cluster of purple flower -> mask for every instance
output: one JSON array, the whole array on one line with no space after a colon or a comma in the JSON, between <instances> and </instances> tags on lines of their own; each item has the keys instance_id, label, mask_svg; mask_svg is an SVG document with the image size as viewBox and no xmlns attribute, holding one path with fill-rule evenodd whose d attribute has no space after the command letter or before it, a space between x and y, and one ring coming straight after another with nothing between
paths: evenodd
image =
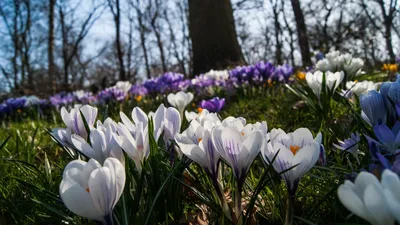
<instances>
[{"instance_id":1,"label":"cluster of purple flower","mask_svg":"<svg viewBox=\"0 0 400 225\"><path fill-rule=\"evenodd\" d=\"M293 73L293 68L287 65L275 66L271 63L267 62L260 62L256 64L248 66L239 66L232 70L216 71L212 70L204 74L201 74L192 79L185 79L183 74L171 72L166 73L156 78L148 79L142 84L133 85L125 90L117 85L112 87L107 88L99 92L95 95L90 92L86 92L82 90L69 93L64 92L54 95L49 98L49 102L58 109L62 106L77 104L102 104L114 101L120 102L126 100L128 95L134 96L140 99L144 96L150 94L154 95L159 94L166 94L181 91L185 91L189 89L194 91L199 95L205 94L209 95L213 95L215 87L232 90L234 87L238 87L249 84L256 85L277 82L290 82L289 78ZM12 111L9 105L15 103L8 103L6 102L0 105L0 113ZM18 102L18 99L9 99L10 102ZM46 100L41 104L45 104Z\"/></svg>"},{"instance_id":2,"label":"cluster of purple flower","mask_svg":"<svg viewBox=\"0 0 400 225\"><path fill-rule=\"evenodd\" d=\"M25 108L38 106L39 108L43 108L49 106L49 105L47 100L39 99L38 97L34 96L25 96L21 97L15 98L10 98L6 100L2 103L0 105L0 118L1 118L14 112L20 112Z\"/></svg>"},{"instance_id":3,"label":"cluster of purple flower","mask_svg":"<svg viewBox=\"0 0 400 225\"><path fill-rule=\"evenodd\" d=\"M400 121L398 120L400 116L400 89L400 76L398 76L397 82L383 82L379 92L375 90L371 90L367 94L360 96L360 104L362 111L362 117L373 129L374 136L363 135L367 138L372 163L369 166L368 170L378 176L387 168L400 175ZM350 152L355 155L358 161L357 152L357 144L360 140L359 135L352 135L352 137L341 142L339 148Z\"/></svg>"},{"instance_id":4,"label":"cluster of purple flower","mask_svg":"<svg viewBox=\"0 0 400 225\"><path fill-rule=\"evenodd\" d=\"M294 68L286 64L284 65L280 65L275 67L272 63L268 62L260 62L250 66L239 66L234 69L230 71L230 80L234 85L235 87L239 87L245 85L258 85L267 83L271 84L275 82L290 82L289 77L293 74Z\"/></svg>"},{"instance_id":5,"label":"cluster of purple flower","mask_svg":"<svg viewBox=\"0 0 400 225\"><path fill-rule=\"evenodd\" d=\"M57 108L64 105L71 104L73 101L74 103L74 97L72 93L60 92L62 93L59 93L50 97L49 99L52 105L56 107Z\"/></svg>"},{"instance_id":6,"label":"cluster of purple flower","mask_svg":"<svg viewBox=\"0 0 400 225\"><path fill-rule=\"evenodd\" d=\"M114 87L109 87L111 88L106 88L106 89L99 92L97 96L97 101L100 103L107 103L111 101L115 101L121 102L127 97L127 93L123 92L121 89Z\"/></svg>"},{"instance_id":7,"label":"cluster of purple flower","mask_svg":"<svg viewBox=\"0 0 400 225\"><path fill-rule=\"evenodd\" d=\"M171 92L175 92L177 91L184 90L189 86L190 82L191 81L185 79L183 74L168 72L159 77L150 79L145 81L143 85L147 90L149 94L150 93L158 94L159 93L163 94Z\"/></svg>"}]
</instances>

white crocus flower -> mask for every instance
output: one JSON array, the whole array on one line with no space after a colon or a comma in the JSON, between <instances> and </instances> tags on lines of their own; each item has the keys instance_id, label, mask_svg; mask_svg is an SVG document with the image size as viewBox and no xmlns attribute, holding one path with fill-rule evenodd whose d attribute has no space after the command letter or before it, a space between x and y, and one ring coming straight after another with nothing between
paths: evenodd
<instances>
[{"instance_id":1,"label":"white crocus flower","mask_svg":"<svg viewBox=\"0 0 400 225\"><path fill-rule=\"evenodd\" d=\"M89 138L90 142L89 143L79 135L74 134L71 136L72 142L76 149L86 156L92 158L101 163L103 163L108 157L112 157L116 158L124 164L124 156L120 147L114 138L114 133L111 128L105 129L105 133L102 129L96 129L91 130Z\"/></svg>"},{"instance_id":2,"label":"white crocus flower","mask_svg":"<svg viewBox=\"0 0 400 225\"><path fill-rule=\"evenodd\" d=\"M339 61L340 61L343 68L342 68L350 78L351 78L360 74L361 74L361 70L364 65L364 61L362 59L358 58L353 58L352 55L348 54L344 54L339 57Z\"/></svg>"},{"instance_id":3,"label":"white crocus flower","mask_svg":"<svg viewBox=\"0 0 400 225\"><path fill-rule=\"evenodd\" d=\"M98 110L94 107L87 105L85 105L79 108L74 108L69 111L71 112L69 112L64 108L66 107L62 107L61 112L61 116L66 126L76 134L80 136L85 139L87 139L88 133L86 130L86 128L83 120L81 115L82 113L90 130L94 128L94 124L96 119Z\"/></svg>"},{"instance_id":4,"label":"white crocus flower","mask_svg":"<svg viewBox=\"0 0 400 225\"><path fill-rule=\"evenodd\" d=\"M180 132L181 124L181 117L179 112L175 108L171 107L165 109L164 126L164 136L163 136L165 145L166 143L166 145L167 150L170 145L170 140L173 140L175 135L176 134Z\"/></svg>"},{"instance_id":5,"label":"white crocus flower","mask_svg":"<svg viewBox=\"0 0 400 225\"><path fill-rule=\"evenodd\" d=\"M78 90L76 91L75 92L74 90L73 95L79 99L85 96L85 91L83 90Z\"/></svg>"},{"instance_id":6,"label":"white crocus flower","mask_svg":"<svg viewBox=\"0 0 400 225\"><path fill-rule=\"evenodd\" d=\"M166 97L169 103L169 104L178 109L178 110L180 114L182 118L184 110L188 104L192 101L194 97L192 93L186 93L182 91L179 92L175 94L171 93Z\"/></svg>"},{"instance_id":7,"label":"white crocus flower","mask_svg":"<svg viewBox=\"0 0 400 225\"><path fill-rule=\"evenodd\" d=\"M138 122L131 127L129 129L125 124L121 123L118 124L118 132L119 136L115 135L114 137L119 145L128 155L135 163L135 165L139 172L141 172L142 166L144 159L148 157L150 152L150 149L148 135L148 126L142 122Z\"/></svg>"},{"instance_id":8,"label":"white crocus flower","mask_svg":"<svg viewBox=\"0 0 400 225\"><path fill-rule=\"evenodd\" d=\"M385 197L388 207L389 207L393 217L395 218L398 223L400 223L400 179L398 175L390 170L387 169L383 172L381 182L383 190L383 193Z\"/></svg>"},{"instance_id":9,"label":"white crocus flower","mask_svg":"<svg viewBox=\"0 0 400 225\"><path fill-rule=\"evenodd\" d=\"M320 96L322 89L323 76L323 72L319 71L315 71L317 72L311 73L310 72L306 74L306 80L308 85L318 97ZM344 73L342 72L337 72L333 73L328 71L325 74L326 88L333 92L335 91L342 81L344 77Z\"/></svg>"},{"instance_id":10,"label":"white crocus flower","mask_svg":"<svg viewBox=\"0 0 400 225\"><path fill-rule=\"evenodd\" d=\"M117 88L121 90L126 94L128 93L132 85L130 82L126 81L118 81L115 86Z\"/></svg>"},{"instance_id":11,"label":"white crocus flower","mask_svg":"<svg viewBox=\"0 0 400 225\"><path fill-rule=\"evenodd\" d=\"M212 178L216 180L218 175L218 164L220 155L212 143L211 130L203 129L196 121L192 121L188 129L181 134L175 134L175 141L178 143L180 151L184 154L190 159L199 164Z\"/></svg>"},{"instance_id":12,"label":"white crocus flower","mask_svg":"<svg viewBox=\"0 0 400 225\"><path fill-rule=\"evenodd\" d=\"M389 174L385 174L385 180L382 181L385 185L390 185L384 189L377 178L373 174L366 172L360 172L354 182L347 180L338 188L338 196L343 205L350 211L374 225L394 225L394 219L390 209L395 209L388 205L385 196L385 190L389 198L389 202L396 203L398 204L395 199L390 199L395 196L393 194L398 197L399 189L394 189L392 188L399 188L400 186L390 186L397 183L387 179L393 177ZM396 209L394 214L398 219L399 212L399 208ZM394 193L391 191L394 190Z\"/></svg>"},{"instance_id":13,"label":"white crocus flower","mask_svg":"<svg viewBox=\"0 0 400 225\"><path fill-rule=\"evenodd\" d=\"M212 141L216 149L220 154L223 159L232 167L234 176L235 176L239 186L243 185L244 180L249 169L254 160L260 151L263 145L264 139L263 134L258 130L255 131L246 135L236 128L241 127L234 123L230 123L234 126L227 126L221 125L217 127L212 130Z\"/></svg>"},{"instance_id":14,"label":"white crocus flower","mask_svg":"<svg viewBox=\"0 0 400 225\"><path fill-rule=\"evenodd\" d=\"M64 170L62 180L59 189L60 196L65 205L69 210L78 215L86 218L98 221L104 224L112 224L112 212L123 192L126 177L124 167L116 158L109 158L105 160L103 167L95 159L90 159L89 162L78 160L71 161Z\"/></svg>"},{"instance_id":15,"label":"white crocus flower","mask_svg":"<svg viewBox=\"0 0 400 225\"><path fill-rule=\"evenodd\" d=\"M283 171L288 170L280 175L285 180L290 196L294 196L300 180L304 175L307 172L315 165L319 158L321 139L321 134L318 134L315 140L309 130L305 128L300 128L291 133L286 133L280 129L272 129L270 136L270 141L265 148L262 149L262 155L265 161L268 163L272 162L274 168L279 174ZM274 161L272 160L276 157Z\"/></svg>"},{"instance_id":16,"label":"white crocus flower","mask_svg":"<svg viewBox=\"0 0 400 225\"><path fill-rule=\"evenodd\" d=\"M207 110L207 113L202 113L204 112L199 113L197 117L192 120L191 121L188 128L181 134L177 133L176 135L175 133L175 141L180 142L188 144L199 144L199 143L203 138L203 134L205 130L207 130L211 131L211 129L221 124L221 122L218 117L219 116L215 113L209 113ZM179 153L181 157L181 153L179 149L177 149ZM192 141L186 142L188 141L184 141L189 139Z\"/></svg>"},{"instance_id":17,"label":"white crocus flower","mask_svg":"<svg viewBox=\"0 0 400 225\"><path fill-rule=\"evenodd\" d=\"M359 96L366 93L371 90L376 90L377 88L376 84L374 82L365 80L365 81L358 82L356 81L350 81L346 83L346 88L352 90L350 91L358 96Z\"/></svg>"}]
</instances>

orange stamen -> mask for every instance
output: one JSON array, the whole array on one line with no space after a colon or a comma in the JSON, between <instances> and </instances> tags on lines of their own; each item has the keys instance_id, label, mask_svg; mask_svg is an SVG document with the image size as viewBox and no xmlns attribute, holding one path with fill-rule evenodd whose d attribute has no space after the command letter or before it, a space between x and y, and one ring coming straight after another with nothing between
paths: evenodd
<instances>
[{"instance_id":1,"label":"orange stamen","mask_svg":"<svg viewBox=\"0 0 400 225\"><path fill-rule=\"evenodd\" d=\"M137 97L136 95L135 100L139 102L142 100L142 96L140 95L138 96Z\"/></svg>"},{"instance_id":2,"label":"orange stamen","mask_svg":"<svg viewBox=\"0 0 400 225\"><path fill-rule=\"evenodd\" d=\"M90 193L90 189L88 188L86 188L86 192Z\"/></svg>"},{"instance_id":3,"label":"orange stamen","mask_svg":"<svg viewBox=\"0 0 400 225\"><path fill-rule=\"evenodd\" d=\"M293 154L294 155L297 153L300 148L299 146L292 146L291 144L290 149L290 150Z\"/></svg>"},{"instance_id":4,"label":"orange stamen","mask_svg":"<svg viewBox=\"0 0 400 225\"><path fill-rule=\"evenodd\" d=\"M202 141L202 138L198 138L198 142Z\"/></svg>"},{"instance_id":5,"label":"orange stamen","mask_svg":"<svg viewBox=\"0 0 400 225\"><path fill-rule=\"evenodd\" d=\"M200 107L197 109L200 114L203 110L204 109Z\"/></svg>"}]
</instances>

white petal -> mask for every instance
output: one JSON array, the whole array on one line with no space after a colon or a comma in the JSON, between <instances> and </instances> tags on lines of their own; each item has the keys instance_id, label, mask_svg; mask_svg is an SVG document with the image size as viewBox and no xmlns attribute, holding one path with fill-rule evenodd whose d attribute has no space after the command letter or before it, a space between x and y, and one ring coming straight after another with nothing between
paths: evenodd
<instances>
[{"instance_id":1,"label":"white petal","mask_svg":"<svg viewBox=\"0 0 400 225\"><path fill-rule=\"evenodd\" d=\"M379 185L368 185L365 190L364 193L364 200L365 206L368 210L370 216L369 217L375 219L373 220L377 222L369 221L374 224L387 225L392 225L394 224L394 220L389 209L387 205L381 189Z\"/></svg>"},{"instance_id":2,"label":"white petal","mask_svg":"<svg viewBox=\"0 0 400 225\"><path fill-rule=\"evenodd\" d=\"M80 136L75 134L74 133L71 137L72 142L77 149L85 155L90 158L95 158L96 156L95 152L92 147L88 144L86 140Z\"/></svg>"},{"instance_id":3,"label":"white petal","mask_svg":"<svg viewBox=\"0 0 400 225\"><path fill-rule=\"evenodd\" d=\"M313 136L309 129L305 128L299 128L292 133L291 132L292 139L293 137L291 145L295 146L299 146L300 148L304 145L309 143L313 141Z\"/></svg>"},{"instance_id":4,"label":"white petal","mask_svg":"<svg viewBox=\"0 0 400 225\"><path fill-rule=\"evenodd\" d=\"M384 190L383 193L386 199L386 202L392 214L400 224L400 181L398 175L387 169L383 172L381 182Z\"/></svg>"},{"instance_id":5,"label":"white petal","mask_svg":"<svg viewBox=\"0 0 400 225\"><path fill-rule=\"evenodd\" d=\"M356 178L354 183L355 185L356 190L365 190L366 187L370 185L377 185L379 186L380 184L378 180L373 174L366 172L360 172Z\"/></svg>"},{"instance_id":6,"label":"white petal","mask_svg":"<svg viewBox=\"0 0 400 225\"><path fill-rule=\"evenodd\" d=\"M90 194L81 186L77 183L71 179L62 179L59 190L61 199L62 199L65 205L69 210L78 215L89 219L101 221L103 220L103 216L97 210L92 199Z\"/></svg>"},{"instance_id":7,"label":"white petal","mask_svg":"<svg viewBox=\"0 0 400 225\"><path fill-rule=\"evenodd\" d=\"M343 184L339 186L338 191L338 195L339 199L346 208L353 213L362 218L370 222L371 222L371 219L363 203L362 199L350 188L347 185Z\"/></svg>"},{"instance_id":8,"label":"white petal","mask_svg":"<svg viewBox=\"0 0 400 225\"><path fill-rule=\"evenodd\" d=\"M122 112L120 112L120 117L122 122L130 132L133 132L135 130L135 126L126 115Z\"/></svg>"},{"instance_id":9,"label":"white petal","mask_svg":"<svg viewBox=\"0 0 400 225\"><path fill-rule=\"evenodd\" d=\"M113 206L114 208L119 199L123 192L125 185L126 178L125 171L124 167L119 160L109 157L111 158L107 158L104 164L104 167L108 167L110 169L112 177L113 176L115 176L115 182L116 198Z\"/></svg>"},{"instance_id":10,"label":"white petal","mask_svg":"<svg viewBox=\"0 0 400 225\"><path fill-rule=\"evenodd\" d=\"M69 114L65 108L66 107L62 107L60 113L61 111L61 116L63 121L65 124L69 129L73 129L72 123L72 119L70 114Z\"/></svg>"},{"instance_id":11,"label":"white petal","mask_svg":"<svg viewBox=\"0 0 400 225\"><path fill-rule=\"evenodd\" d=\"M80 110L84 116L87 123L90 128L94 126L93 125L96 119L97 115L97 108L88 105L84 105L84 106L80 108Z\"/></svg>"},{"instance_id":12,"label":"white petal","mask_svg":"<svg viewBox=\"0 0 400 225\"><path fill-rule=\"evenodd\" d=\"M292 162L292 166L297 165L293 170L293 179L299 179L315 165L318 160L320 151L320 145L316 142L314 141L308 145L304 146L303 148L298 150L298 151L295 155Z\"/></svg>"},{"instance_id":13,"label":"white petal","mask_svg":"<svg viewBox=\"0 0 400 225\"><path fill-rule=\"evenodd\" d=\"M175 107L176 105L175 98L175 94L171 93L167 96L167 100L169 104Z\"/></svg>"},{"instance_id":14,"label":"white petal","mask_svg":"<svg viewBox=\"0 0 400 225\"><path fill-rule=\"evenodd\" d=\"M246 174L251 165L263 146L264 139L262 133L258 130L248 136L243 142L242 148L239 157L238 161L242 168L244 168L244 171Z\"/></svg>"},{"instance_id":15,"label":"white petal","mask_svg":"<svg viewBox=\"0 0 400 225\"><path fill-rule=\"evenodd\" d=\"M137 107L135 107L132 111L132 118L135 123L136 124L140 122L144 123L145 124L149 123L148 122L148 118L147 116L141 108Z\"/></svg>"},{"instance_id":16,"label":"white petal","mask_svg":"<svg viewBox=\"0 0 400 225\"><path fill-rule=\"evenodd\" d=\"M101 130L93 129L90 134L90 137L93 150L94 150L95 158L98 162L103 163L105 159L104 152L106 149L106 144L105 135Z\"/></svg>"},{"instance_id":17,"label":"white petal","mask_svg":"<svg viewBox=\"0 0 400 225\"><path fill-rule=\"evenodd\" d=\"M108 215L112 212L114 202L116 198L115 181L115 177L111 173L110 169L106 167L102 167L95 170L91 173L88 184L89 184L90 196L91 194L95 207L100 214L100 215L104 217Z\"/></svg>"}]
</instances>

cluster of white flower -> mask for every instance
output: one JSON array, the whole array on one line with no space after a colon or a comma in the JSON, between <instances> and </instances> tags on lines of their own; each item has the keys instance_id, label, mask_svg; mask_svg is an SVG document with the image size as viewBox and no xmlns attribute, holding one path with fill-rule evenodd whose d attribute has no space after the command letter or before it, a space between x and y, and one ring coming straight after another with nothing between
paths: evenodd
<instances>
[{"instance_id":1,"label":"cluster of white flower","mask_svg":"<svg viewBox=\"0 0 400 225\"><path fill-rule=\"evenodd\" d=\"M211 113L204 109L199 113L185 112L190 127L180 133L182 120L181 113L193 99L192 93L181 93L168 95L168 102L179 109L171 107L167 108L162 103L155 112L147 114L141 109L136 107L132 110L131 119L122 112L118 123L108 117L104 122L97 120L97 108L86 105L72 109L68 112L65 108L61 108L61 116L67 128L57 128L52 130L53 137L72 152L78 152L88 158L87 162L80 159L72 161L66 166L60 186L60 195L67 208L78 215L107 224L111 224L113 209L121 196L125 185L125 160L123 152L135 163L136 168L140 173L143 169L143 164L150 154L149 131L149 117L153 122L153 132L156 142L162 137L167 149L171 149L171 140L175 140L178 145L175 149L178 157L182 159L184 155L200 165L212 179L214 184L218 184L219 176L218 168L222 158L231 167L238 184L237 191L241 191L248 171L257 155L261 153L267 164L272 164L278 173L284 172L282 176L286 183L290 195L294 196L299 182L303 175L315 165L320 155L322 137L319 133L314 140L312 133L306 128L301 128L291 133L286 133L280 129L274 129L269 133L266 121L250 124L242 117L228 117L221 121L217 113ZM241 212L241 204L237 204L234 212L238 219Z\"/></svg>"},{"instance_id":2,"label":"cluster of white flower","mask_svg":"<svg viewBox=\"0 0 400 225\"><path fill-rule=\"evenodd\" d=\"M363 60L359 58L353 58L351 54L342 54L338 51L334 51L327 54L326 54L325 58L317 62L316 67L316 69L321 71L324 72L329 71L333 72L344 71L347 77L347 80L351 80L354 76L360 75L362 72L362 68L364 64Z\"/></svg>"}]
</instances>

